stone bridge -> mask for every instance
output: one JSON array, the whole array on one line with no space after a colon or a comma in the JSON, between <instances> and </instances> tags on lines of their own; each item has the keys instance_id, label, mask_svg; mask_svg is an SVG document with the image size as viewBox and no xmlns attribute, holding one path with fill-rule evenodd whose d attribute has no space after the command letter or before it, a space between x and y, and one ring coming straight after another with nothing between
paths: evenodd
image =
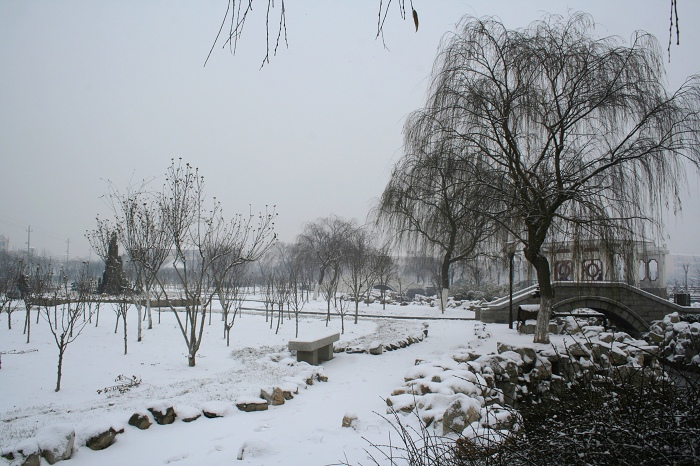
<instances>
[{"instance_id":1,"label":"stone bridge","mask_svg":"<svg viewBox=\"0 0 700 466\"><path fill-rule=\"evenodd\" d=\"M648 331L652 321L662 319L667 314L674 312L700 314L700 308L684 307L661 298L651 293L624 283L612 282L566 282L553 282L554 295L553 311L565 313L581 308L590 308L605 314L609 321L622 328L639 332ZM484 322L508 323L509 315L509 295L482 307L479 318ZM513 319L517 319L517 309L520 304L539 304L539 298L533 297L536 285L513 293Z\"/></svg>"}]
</instances>

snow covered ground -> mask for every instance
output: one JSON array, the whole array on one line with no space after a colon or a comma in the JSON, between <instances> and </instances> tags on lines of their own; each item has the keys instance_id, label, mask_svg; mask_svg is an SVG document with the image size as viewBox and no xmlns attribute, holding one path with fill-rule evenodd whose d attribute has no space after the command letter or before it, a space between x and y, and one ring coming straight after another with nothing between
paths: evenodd
<instances>
[{"instance_id":1,"label":"snow covered ground","mask_svg":"<svg viewBox=\"0 0 700 466\"><path fill-rule=\"evenodd\" d=\"M418 359L436 359L467 346L482 354L495 351L497 340L515 344L531 344L532 336L519 335L505 325L484 324L471 320L446 320L440 318L473 318L473 313L464 309L448 309L444 315L432 306L388 306L384 312L379 304L359 307L362 314L412 316L418 319L361 318L356 326L348 316L340 343L359 345L400 338L422 331L422 322L429 322L429 336L420 343L380 355L336 353L335 358L321 364L329 382L318 382L300 391L292 400L264 411L248 413L237 410L234 401L258 396L262 387L297 381L311 366L294 362L287 351L287 342L294 337L294 320L284 321L278 335L261 313L246 313L238 318L232 330L231 346L227 348L219 315L215 313L210 325L205 325L205 335L194 369L187 366L185 343L172 313L163 311L160 325L155 312L153 330L144 329L143 342L136 342L136 309L129 310L128 354L124 356L122 327L114 334L115 316L110 305L102 306L99 328L90 324L66 352L61 392L55 393L57 348L44 320L36 325L34 310L31 341L28 345L22 331L25 313L18 311L12 315L12 330L7 329L7 315L0 317L0 352L3 358L0 373L0 447L7 449L34 435L39 427L65 423L75 427L77 438L71 465L149 465L158 464L197 465L241 464L279 465L373 464L365 450L376 455L367 441L382 444L397 441L390 425L380 415L386 414L386 399ZM225 417L153 426L143 431L127 425L130 415L165 400L183 413L215 404L228 407ZM99 452L84 447L84 438L93 430L111 425L126 427L113 446ZM327 328L321 316L302 316L299 337L311 337L331 330L340 332L340 318L335 314ZM96 391L113 385L119 375L141 378L141 385L122 394L104 394ZM358 420L351 429L340 425L345 414L355 414ZM324 301L311 302L304 310L324 310Z\"/></svg>"}]
</instances>

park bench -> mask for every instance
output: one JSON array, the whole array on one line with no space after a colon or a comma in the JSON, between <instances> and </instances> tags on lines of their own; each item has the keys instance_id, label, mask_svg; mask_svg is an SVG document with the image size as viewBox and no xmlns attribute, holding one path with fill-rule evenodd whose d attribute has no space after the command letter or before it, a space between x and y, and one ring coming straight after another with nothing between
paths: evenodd
<instances>
[{"instance_id":1,"label":"park bench","mask_svg":"<svg viewBox=\"0 0 700 466\"><path fill-rule=\"evenodd\" d=\"M288 346L290 351L297 351L297 361L303 361L313 365L317 365L322 361L332 360L333 356L333 343L341 338L339 333L328 333L315 338L297 339L290 340Z\"/></svg>"}]
</instances>

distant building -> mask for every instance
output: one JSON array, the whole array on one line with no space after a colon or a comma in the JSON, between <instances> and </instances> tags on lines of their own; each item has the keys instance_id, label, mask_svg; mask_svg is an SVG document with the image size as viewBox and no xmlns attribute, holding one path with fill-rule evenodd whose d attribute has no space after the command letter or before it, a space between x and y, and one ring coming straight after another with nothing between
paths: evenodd
<instances>
[{"instance_id":1,"label":"distant building","mask_svg":"<svg viewBox=\"0 0 700 466\"><path fill-rule=\"evenodd\" d=\"M2 235L0 235L0 251L7 252L8 252L9 248L9 238L6 237Z\"/></svg>"}]
</instances>

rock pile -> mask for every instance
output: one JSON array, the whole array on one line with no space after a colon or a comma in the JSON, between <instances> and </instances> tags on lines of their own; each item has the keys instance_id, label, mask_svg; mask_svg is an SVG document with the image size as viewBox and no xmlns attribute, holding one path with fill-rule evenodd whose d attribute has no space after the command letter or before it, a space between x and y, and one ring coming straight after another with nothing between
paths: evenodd
<instances>
[{"instance_id":1,"label":"rock pile","mask_svg":"<svg viewBox=\"0 0 700 466\"><path fill-rule=\"evenodd\" d=\"M375 355L381 354L385 351L392 351L403 348L422 341L427 335L428 324L422 324L420 327L415 325L410 328L392 328L392 324L384 323L375 334L371 335L371 339L364 337L351 341L337 342L334 345L334 353L344 352L349 353L367 353ZM403 332L405 336L401 337L395 335L400 332Z\"/></svg>"},{"instance_id":2,"label":"rock pile","mask_svg":"<svg viewBox=\"0 0 700 466\"><path fill-rule=\"evenodd\" d=\"M661 351L660 357L674 363L683 365L689 368L700 369L700 315L680 315L676 312L668 315L661 321L653 322L649 332L645 336L646 340L660 347Z\"/></svg>"},{"instance_id":3,"label":"rock pile","mask_svg":"<svg viewBox=\"0 0 700 466\"><path fill-rule=\"evenodd\" d=\"M396 388L386 400L388 413L416 414L423 423L442 435L456 434L473 439L498 439L518 430L520 417L517 411L519 403L547 400L554 389L562 389L568 382L587 377L592 379L604 371L628 382L636 377L664 377L657 358L659 349L643 340L637 340L624 333L605 332L603 327L584 327L573 342L560 348L528 346L515 346L503 343L497 343L497 353L480 355L469 349L458 350L451 357L432 361L417 360L415 366L405 374L403 385Z\"/></svg>"}]
</instances>

